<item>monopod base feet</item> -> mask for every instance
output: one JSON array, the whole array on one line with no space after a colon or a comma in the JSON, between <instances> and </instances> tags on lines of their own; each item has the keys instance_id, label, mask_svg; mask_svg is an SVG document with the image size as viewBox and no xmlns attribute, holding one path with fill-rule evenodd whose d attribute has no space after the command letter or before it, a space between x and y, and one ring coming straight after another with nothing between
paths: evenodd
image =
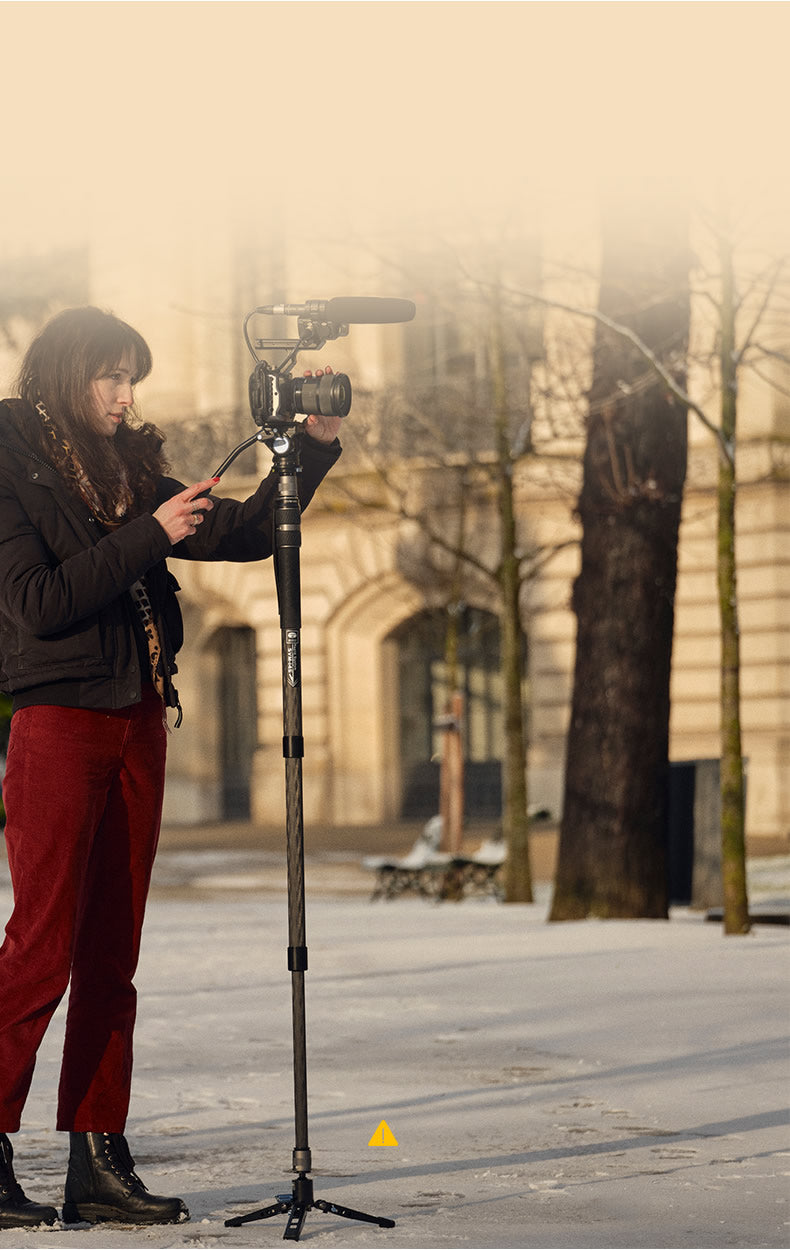
<instances>
[{"instance_id":1,"label":"monopod base feet","mask_svg":"<svg viewBox=\"0 0 790 1250\"><path fill-rule=\"evenodd\" d=\"M288 1216L283 1239L298 1241L308 1212L314 1208L328 1214L333 1214L349 1219L373 1224L383 1228L393 1228L396 1222L388 1218L370 1215L336 1203L314 1198L312 1182L302 1174L293 1183L293 1195L278 1195L275 1202L265 1207L225 1221L225 1227L239 1227L247 1223L266 1219L282 1213Z\"/></svg>"}]
</instances>

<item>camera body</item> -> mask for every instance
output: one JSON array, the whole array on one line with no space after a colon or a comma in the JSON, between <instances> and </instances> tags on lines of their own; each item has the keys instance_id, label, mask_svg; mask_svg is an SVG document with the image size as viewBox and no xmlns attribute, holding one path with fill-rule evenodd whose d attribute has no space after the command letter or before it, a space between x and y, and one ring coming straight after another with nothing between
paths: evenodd
<instances>
[{"instance_id":1,"label":"camera body","mask_svg":"<svg viewBox=\"0 0 790 1250\"><path fill-rule=\"evenodd\" d=\"M259 426L285 427L292 424L296 416L312 414L345 417L351 409L352 389L349 377L342 373L326 373L319 377L296 377L273 369L264 361L260 361L249 379L249 398L252 417Z\"/></svg>"}]
</instances>

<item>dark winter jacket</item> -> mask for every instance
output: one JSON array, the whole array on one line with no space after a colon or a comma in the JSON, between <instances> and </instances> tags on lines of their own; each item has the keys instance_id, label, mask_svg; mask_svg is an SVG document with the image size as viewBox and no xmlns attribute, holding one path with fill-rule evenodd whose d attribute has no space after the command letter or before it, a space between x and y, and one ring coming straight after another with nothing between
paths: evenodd
<instances>
[{"instance_id":1,"label":"dark winter jacket","mask_svg":"<svg viewBox=\"0 0 790 1250\"><path fill-rule=\"evenodd\" d=\"M0 689L14 696L15 705L65 701L79 707L118 708L140 701L145 672L141 672L135 635L135 609L127 590L141 577L145 578L162 645L168 705L178 705L171 677L176 670L175 655L182 642L181 616L175 593L179 586L166 566L166 556L202 560L256 561L271 556L276 482L270 474L246 502L217 497L195 534L172 546L163 527L149 514L138 516L109 533L28 440L25 427L39 418L26 404L0 402ZM318 485L341 452L337 441L329 447L304 437L298 486L301 506L306 507ZM185 488L182 482L164 476L158 481L156 507Z\"/></svg>"}]
</instances>

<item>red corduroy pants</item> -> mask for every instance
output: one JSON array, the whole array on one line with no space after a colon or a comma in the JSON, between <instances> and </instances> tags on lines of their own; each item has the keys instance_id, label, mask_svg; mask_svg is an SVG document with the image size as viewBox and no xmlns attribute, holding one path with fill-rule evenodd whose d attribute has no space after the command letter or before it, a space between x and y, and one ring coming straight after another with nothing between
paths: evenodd
<instances>
[{"instance_id":1,"label":"red corduroy pants","mask_svg":"<svg viewBox=\"0 0 790 1250\"><path fill-rule=\"evenodd\" d=\"M33 1075L37 1051L50 1019L71 982L58 1100L57 1129L123 1133L129 1104L136 997L134 983L146 900L159 833L164 782L166 732L161 701L149 685L140 704L111 711L40 706L20 709L13 715L3 792L7 816L5 835L14 894L14 907L0 952L0 1132L16 1132Z\"/></svg>"}]
</instances>

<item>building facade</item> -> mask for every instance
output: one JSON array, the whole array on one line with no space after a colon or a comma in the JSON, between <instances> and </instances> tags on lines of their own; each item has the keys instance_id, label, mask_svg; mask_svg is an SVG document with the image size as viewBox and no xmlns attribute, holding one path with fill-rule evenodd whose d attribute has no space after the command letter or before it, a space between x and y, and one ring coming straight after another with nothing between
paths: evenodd
<instances>
[{"instance_id":1,"label":"building facade","mask_svg":"<svg viewBox=\"0 0 790 1250\"><path fill-rule=\"evenodd\" d=\"M330 826L385 825L406 816L426 816L438 809L439 720L447 691L444 624L449 608L462 615L464 647L459 669L467 706L468 800L472 813L495 817L502 733L496 654L496 590L485 572L496 563L496 510L484 471L491 443L475 422L485 394L468 401L485 379L485 334L480 325L465 323L429 274L422 289L415 268L388 285L386 271L339 244L328 256L304 255L284 234L277 247L241 246L232 231L214 231L211 251L198 245L198 234L142 249L109 231L92 243L74 291L139 326L152 345L156 371L140 390L141 409L167 432L174 472L186 482L210 475L234 445L253 431L246 384L253 364L241 338L241 317L259 304L371 291L418 297L418 319L412 326L359 326L300 367L328 362L351 375L355 391L345 454L303 517L301 554L305 820ZM174 824L244 818L279 825L284 807L280 631L272 566L174 563L187 630L178 683L185 711L184 724L171 738L165 820ZM507 346L515 439L529 426L514 485L524 555L544 553L523 592L530 804L559 816L575 642L570 590L579 565L574 500L579 485L584 375L569 380L562 400L532 399L557 322L516 316ZM790 842L790 520L788 477L790 409L781 389L757 384L742 400L738 511L744 751L748 761L747 835L766 849ZM674 761L717 758L719 749L715 451L709 434L690 419L690 460L680 544L672 689L671 756ZM419 519L428 512L440 532L458 524L460 497L478 567L453 586L452 558L428 554ZM253 447L237 459L217 491L244 498L268 466L266 449ZM256 334L293 335L295 324L266 318L255 321ZM8 379L18 347L12 342L0 363ZM426 417L415 435L414 411ZM455 451L441 445L452 433Z\"/></svg>"}]
</instances>

